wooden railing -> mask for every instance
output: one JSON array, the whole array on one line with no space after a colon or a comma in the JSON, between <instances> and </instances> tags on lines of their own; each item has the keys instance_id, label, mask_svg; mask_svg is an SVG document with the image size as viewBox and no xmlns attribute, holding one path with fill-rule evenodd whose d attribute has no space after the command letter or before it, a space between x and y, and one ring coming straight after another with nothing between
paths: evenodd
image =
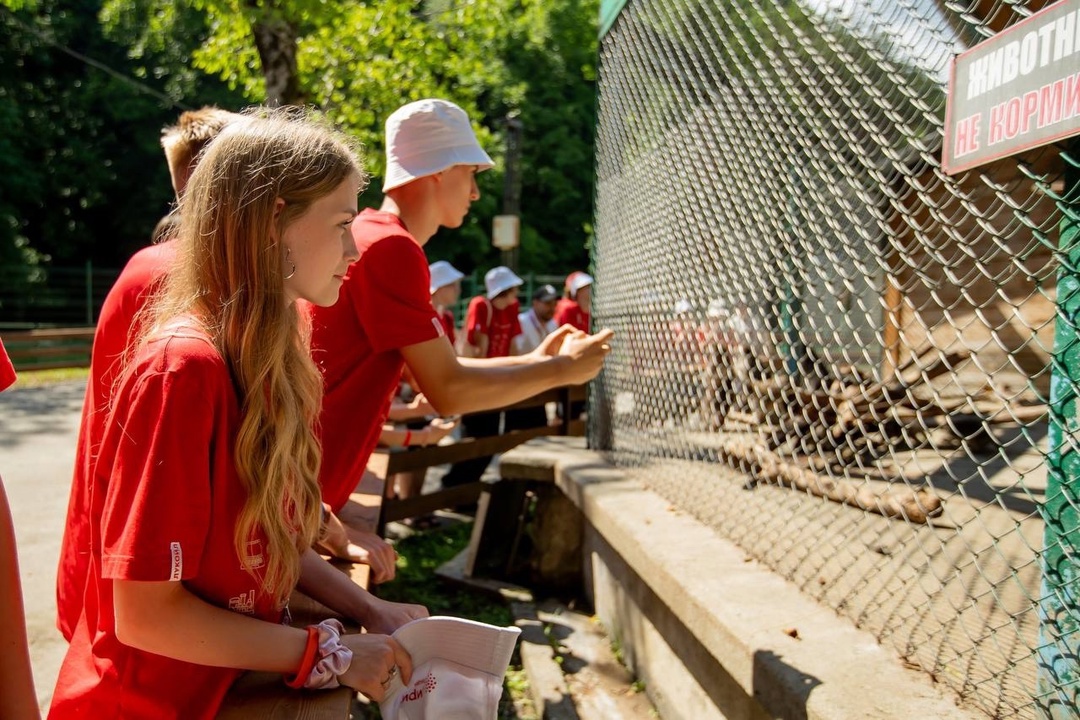
<instances>
[{"instance_id":1,"label":"wooden railing","mask_svg":"<svg viewBox=\"0 0 1080 720\"><path fill-rule=\"evenodd\" d=\"M95 328L91 327L17 330L0 330L0 338L17 371L78 367L89 367Z\"/></svg>"}]
</instances>

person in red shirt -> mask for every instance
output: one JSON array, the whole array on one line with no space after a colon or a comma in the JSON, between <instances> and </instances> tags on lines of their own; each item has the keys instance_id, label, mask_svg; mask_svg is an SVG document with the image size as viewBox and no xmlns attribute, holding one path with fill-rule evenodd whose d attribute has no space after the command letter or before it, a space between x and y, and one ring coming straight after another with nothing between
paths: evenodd
<instances>
[{"instance_id":1,"label":"person in red shirt","mask_svg":"<svg viewBox=\"0 0 1080 720\"><path fill-rule=\"evenodd\" d=\"M10 509L2 479L0 479L0 627L4 633L0 648L0 706L3 710L3 717L13 720L36 720L40 718L34 686L26 632L25 617L13 524ZM7 389L16 381L16 373L1 340L0 342L0 391Z\"/></svg>"},{"instance_id":2,"label":"person in red shirt","mask_svg":"<svg viewBox=\"0 0 1080 720\"><path fill-rule=\"evenodd\" d=\"M308 320L295 303L335 303L348 265L357 255L349 234L364 174L354 149L343 136L294 112L266 110L231 125L208 147L181 200L175 263L150 308L141 337L119 375L90 485L91 551L84 606L56 682L49 718L212 719L241 669L285 673L292 687L350 686L379 701L396 672L411 676L410 657L387 633L426 613L423 607L378 601L317 555L311 546L320 527L319 444L313 427L320 408L321 379L305 343ZM284 625L289 595L296 588L366 626L368 634L343 635L334 620L304 629Z\"/></svg>"},{"instance_id":3,"label":"person in red shirt","mask_svg":"<svg viewBox=\"0 0 1080 720\"><path fill-rule=\"evenodd\" d=\"M488 271L485 276L486 295L480 295L471 299L466 316L464 343L469 357L496 358L510 355L513 338L520 334L518 289L524 282L506 266L499 266ZM454 463L440 481L445 489L480 480L492 457L485 456ZM462 420L463 436L478 438L499 435L502 419L502 412L467 414Z\"/></svg>"},{"instance_id":4,"label":"person in red shirt","mask_svg":"<svg viewBox=\"0 0 1080 720\"><path fill-rule=\"evenodd\" d=\"M565 280L565 296L556 304L555 319L559 325L568 324L584 332L588 332L591 318L591 290L594 278L583 272L577 271L570 274Z\"/></svg>"},{"instance_id":5,"label":"person in red shirt","mask_svg":"<svg viewBox=\"0 0 1080 720\"><path fill-rule=\"evenodd\" d=\"M167 274L175 256L175 243L171 241L180 217L174 212L163 218L154 232L155 242L132 256L107 295L98 317L91 357L91 363L76 449L73 477L59 559L56 588L57 626L64 638L69 642L82 609L90 552L89 481L92 477L117 376L134 338L139 336L142 320L142 310ZM182 113L176 124L163 130L161 140L175 193L179 200L206 146L228 125L244 116L210 106ZM350 539L336 518L328 517L327 530L331 535L320 545L331 554L372 565L372 581L382 582L393 578L396 557L390 545L371 533L356 532Z\"/></svg>"},{"instance_id":6,"label":"person in red shirt","mask_svg":"<svg viewBox=\"0 0 1080 720\"><path fill-rule=\"evenodd\" d=\"M446 335L452 346L456 344L456 325L453 310L460 297L461 291L461 279L465 276L447 261L436 261L429 266L431 302L435 309Z\"/></svg>"},{"instance_id":7,"label":"person in red shirt","mask_svg":"<svg viewBox=\"0 0 1080 720\"><path fill-rule=\"evenodd\" d=\"M386 121L386 172L381 209L365 209L353 223L352 232L359 258L348 270L338 304L313 310L312 355L324 374L326 393L320 420L324 457L320 478L325 498L335 510L342 508L361 478L379 436L403 365L407 363L428 401L440 415L447 416L493 408L526 398L557 385L586 383L600 371L612 334L609 330L590 336L565 329L551 335L539 349L525 356L481 359L458 358L430 300L430 271L423 247L440 227L460 227L472 203L480 197L474 175L493 166L491 160L478 143L464 110L446 100L428 99L410 103L395 111Z\"/></svg>"},{"instance_id":8,"label":"person in red shirt","mask_svg":"<svg viewBox=\"0 0 1080 720\"><path fill-rule=\"evenodd\" d=\"M593 278L585 272L575 271L566 277L565 286L565 296L557 303L554 318L559 325L569 325L583 332L588 332L591 320L591 294ZM584 413L587 403L583 401L574 401L571 405L570 417L577 418ZM563 418L566 412L561 402L558 409L558 415Z\"/></svg>"},{"instance_id":9,"label":"person in red shirt","mask_svg":"<svg viewBox=\"0 0 1080 720\"><path fill-rule=\"evenodd\" d=\"M77 443L74 469L57 576L57 627L66 640L70 640L81 611L90 554L90 528L88 484L93 473L114 385L128 349L139 334L142 309L167 273L175 255L175 245L166 237L164 242L146 247L132 256L107 295L99 315L91 356L91 363ZM229 124L242 116L214 107L181 113L176 125L164 128L161 139L176 196L180 197L203 149ZM161 221L155 235L175 229L177 216L172 212Z\"/></svg>"}]
</instances>

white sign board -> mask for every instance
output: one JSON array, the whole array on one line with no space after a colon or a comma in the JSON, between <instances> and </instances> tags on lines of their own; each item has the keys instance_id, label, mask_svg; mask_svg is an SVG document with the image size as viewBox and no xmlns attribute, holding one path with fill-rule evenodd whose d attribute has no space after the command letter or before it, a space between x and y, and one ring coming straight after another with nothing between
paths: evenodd
<instances>
[{"instance_id":1,"label":"white sign board","mask_svg":"<svg viewBox=\"0 0 1080 720\"><path fill-rule=\"evenodd\" d=\"M954 58L947 97L942 166L945 173L954 174L1027 150L1054 142L1080 133L1080 0L1060 0Z\"/></svg>"},{"instance_id":2,"label":"white sign board","mask_svg":"<svg viewBox=\"0 0 1080 720\"><path fill-rule=\"evenodd\" d=\"M517 247L519 243L519 217L515 215L500 215L493 218L492 244L497 248L504 250L510 250Z\"/></svg>"}]
</instances>

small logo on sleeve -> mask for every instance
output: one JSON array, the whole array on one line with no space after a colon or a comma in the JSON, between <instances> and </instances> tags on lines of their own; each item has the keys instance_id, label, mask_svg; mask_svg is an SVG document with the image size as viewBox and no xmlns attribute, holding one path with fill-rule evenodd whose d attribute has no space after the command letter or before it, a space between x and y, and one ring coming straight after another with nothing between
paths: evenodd
<instances>
[{"instance_id":1,"label":"small logo on sleeve","mask_svg":"<svg viewBox=\"0 0 1080 720\"><path fill-rule=\"evenodd\" d=\"M182 550L179 542L170 542L171 558L171 565L169 581L178 581L182 580L183 564Z\"/></svg>"},{"instance_id":2,"label":"small logo on sleeve","mask_svg":"<svg viewBox=\"0 0 1080 720\"><path fill-rule=\"evenodd\" d=\"M238 596L230 598L228 604L228 609L235 612L251 615L255 613L255 591L251 590Z\"/></svg>"}]
</instances>

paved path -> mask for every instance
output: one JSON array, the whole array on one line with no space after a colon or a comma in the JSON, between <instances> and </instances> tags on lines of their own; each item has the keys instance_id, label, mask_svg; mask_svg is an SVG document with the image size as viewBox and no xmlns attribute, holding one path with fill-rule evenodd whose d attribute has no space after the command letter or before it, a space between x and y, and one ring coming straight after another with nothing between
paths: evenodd
<instances>
[{"instance_id":1,"label":"paved path","mask_svg":"<svg viewBox=\"0 0 1080 720\"><path fill-rule=\"evenodd\" d=\"M74 452L85 381L71 381L41 387L12 389L0 394L0 473L11 504L17 540L31 654L39 703L44 712L50 701L57 674L67 645L55 626L55 580L58 555L72 472Z\"/></svg>"}]
</instances>

